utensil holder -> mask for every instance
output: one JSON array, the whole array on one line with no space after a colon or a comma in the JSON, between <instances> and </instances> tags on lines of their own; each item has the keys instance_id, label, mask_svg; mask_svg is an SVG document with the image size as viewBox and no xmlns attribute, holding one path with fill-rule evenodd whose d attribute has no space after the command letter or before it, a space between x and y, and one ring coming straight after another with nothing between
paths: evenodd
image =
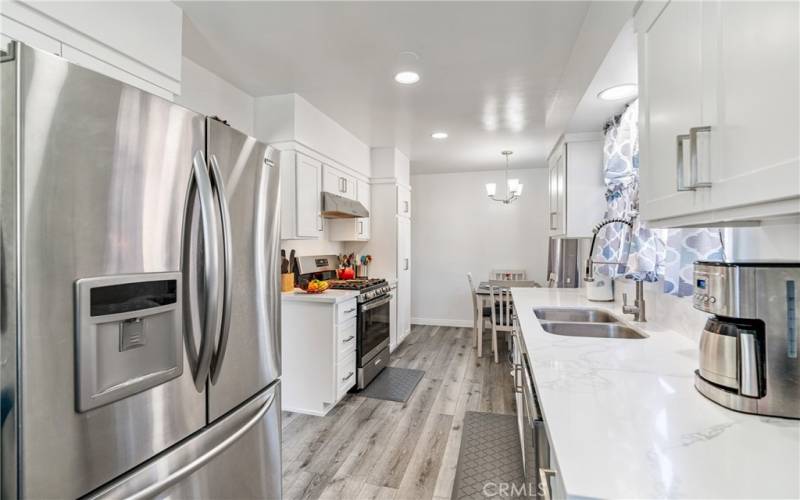
<instances>
[{"instance_id":1,"label":"utensil holder","mask_svg":"<svg viewBox=\"0 0 800 500\"><path fill-rule=\"evenodd\" d=\"M281 275L281 288L282 292L289 292L293 291L294 287L294 273L285 273Z\"/></svg>"}]
</instances>

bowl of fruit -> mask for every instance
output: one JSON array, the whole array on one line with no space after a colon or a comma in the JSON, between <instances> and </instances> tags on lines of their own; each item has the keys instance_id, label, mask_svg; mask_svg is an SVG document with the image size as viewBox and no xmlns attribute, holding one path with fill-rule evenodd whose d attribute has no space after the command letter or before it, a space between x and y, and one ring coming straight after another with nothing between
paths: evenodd
<instances>
[{"instance_id":1,"label":"bowl of fruit","mask_svg":"<svg viewBox=\"0 0 800 500\"><path fill-rule=\"evenodd\" d=\"M329 288L329 284L327 281L314 279L309 281L302 281L299 283L300 289L296 291L298 293L317 294L325 292Z\"/></svg>"}]
</instances>

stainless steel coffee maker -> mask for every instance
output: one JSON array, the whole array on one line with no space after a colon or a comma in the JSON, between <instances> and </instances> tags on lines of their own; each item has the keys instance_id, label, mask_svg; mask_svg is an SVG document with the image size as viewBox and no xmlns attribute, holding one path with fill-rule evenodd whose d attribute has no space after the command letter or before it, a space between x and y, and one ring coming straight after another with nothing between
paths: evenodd
<instances>
[{"instance_id":1,"label":"stainless steel coffee maker","mask_svg":"<svg viewBox=\"0 0 800 500\"><path fill-rule=\"evenodd\" d=\"M715 262L697 261L694 266L694 308L714 314L707 322L700 341L700 367L695 373L695 387L706 397L725 407L747 413L800 419L800 360L798 356L798 289L800 285L800 262Z\"/></svg>"}]
</instances>

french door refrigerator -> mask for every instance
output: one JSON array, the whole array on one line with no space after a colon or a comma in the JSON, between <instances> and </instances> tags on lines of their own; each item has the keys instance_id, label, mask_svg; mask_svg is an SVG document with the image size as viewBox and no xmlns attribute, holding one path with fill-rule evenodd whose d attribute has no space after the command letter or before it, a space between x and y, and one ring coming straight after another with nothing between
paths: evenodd
<instances>
[{"instance_id":1,"label":"french door refrigerator","mask_svg":"<svg viewBox=\"0 0 800 500\"><path fill-rule=\"evenodd\" d=\"M279 305L279 220L277 151L219 122L46 53L14 42L2 50L0 174L0 355L2 359L2 498L132 497L137 498L275 498L281 497Z\"/></svg>"}]
</instances>

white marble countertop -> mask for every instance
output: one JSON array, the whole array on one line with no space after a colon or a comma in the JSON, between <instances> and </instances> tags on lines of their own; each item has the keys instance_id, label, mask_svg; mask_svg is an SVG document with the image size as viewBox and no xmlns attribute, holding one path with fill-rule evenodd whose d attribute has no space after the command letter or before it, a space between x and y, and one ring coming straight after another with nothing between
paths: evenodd
<instances>
[{"instance_id":1,"label":"white marble countertop","mask_svg":"<svg viewBox=\"0 0 800 500\"><path fill-rule=\"evenodd\" d=\"M698 345L686 336L670 329L670 324L634 323L621 313L620 304L588 302L581 290L512 288L523 338L531 359L534 382L563 485L569 498L800 498L800 421L741 414L719 406L699 394L693 386L694 371L697 367ZM607 310L649 336L642 340L582 338L554 335L543 331L532 309L540 306L593 307Z\"/></svg>"},{"instance_id":2,"label":"white marble countertop","mask_svg":"<svg viewBox=\"0 0 800 500\"><path fill-rule=\"evenodd\" d=\"M309 294L290 292L282 292L282 301L314 302L331 303L338 303L357 298L359 292L351 290L329 289L324 292L319 294Z\"/></svg>"}]
</instances>

